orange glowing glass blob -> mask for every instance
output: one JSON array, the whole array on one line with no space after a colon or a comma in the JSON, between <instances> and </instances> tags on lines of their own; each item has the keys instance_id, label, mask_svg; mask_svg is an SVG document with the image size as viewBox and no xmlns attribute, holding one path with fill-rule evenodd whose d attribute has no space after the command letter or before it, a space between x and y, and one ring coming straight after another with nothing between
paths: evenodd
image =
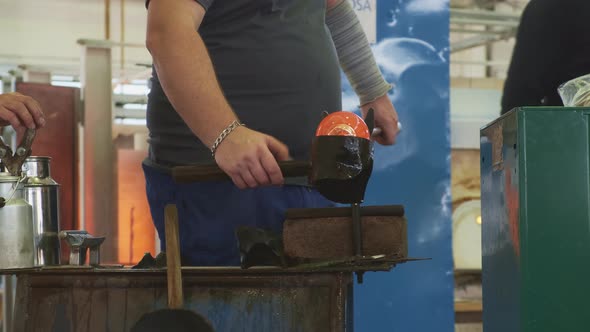
<instances>
[{"instance_id":1,"label":"orange glowing glass blob","mask_svg":"<svg viewBox=\"0 0 590 332\"><path fill-rule=\"evenodd\" d=\"M329 114L321 121L316 131L316 136L352 136L370 139L369 131L368 127L362 118L354 113L346 111L340 111Z\"/></svg>"}]
</instances>

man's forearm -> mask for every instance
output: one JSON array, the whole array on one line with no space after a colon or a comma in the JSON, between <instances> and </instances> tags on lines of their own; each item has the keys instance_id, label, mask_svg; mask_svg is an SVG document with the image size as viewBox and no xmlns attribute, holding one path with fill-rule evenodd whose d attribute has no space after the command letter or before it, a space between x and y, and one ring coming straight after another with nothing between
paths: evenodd
<instances>
[{"instance_id":1,"label":"man's forearm","mask_svg":"<svg viewBox=\"0 0 590 332\"><path fill-rule=\"evenodd\" d=\"M348 0L329 0L327 3L326 23L331 33L336 49L342 69L347 76L352 86L359 97L361 105L371 102L384 95L391 89L391 85L385 81L376 63L366 36L359 21Z\"/></svg>"},{"instance_id":2,"label":"man's forearm","mask_svg":"<svg viewBox=\"0 0 590 332\"><path fill-rule=\"evenodd\" d=\"M196 31L172 27L167 31L161 31L150 36L148 31L148 48L152 56L158 76L166 95L175 109L194 133L206 146L210 147L221 132L237 118L224 96L218 83L211 60L204 43Z\"/></svg>"}]
</instances>

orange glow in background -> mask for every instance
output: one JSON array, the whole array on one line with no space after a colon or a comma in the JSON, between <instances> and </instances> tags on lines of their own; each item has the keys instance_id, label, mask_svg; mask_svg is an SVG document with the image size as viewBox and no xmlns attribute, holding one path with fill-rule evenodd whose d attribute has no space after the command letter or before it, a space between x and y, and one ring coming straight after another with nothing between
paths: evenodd
<instances>
[{"instance_id":1,"label":"orange glow in background","mask_svg":"<svg viewBox=\"0 0 590 332\"><path fill-rule=\"evenodd\" d=\"M146 151L141 151L118 149L118 237L117 242L118 260L120 264L133 265L137 264L147 251L155 256L155 232L145 192L145 180L142 168L142 162L146 155Z\"/></svg>"}]
</instances>

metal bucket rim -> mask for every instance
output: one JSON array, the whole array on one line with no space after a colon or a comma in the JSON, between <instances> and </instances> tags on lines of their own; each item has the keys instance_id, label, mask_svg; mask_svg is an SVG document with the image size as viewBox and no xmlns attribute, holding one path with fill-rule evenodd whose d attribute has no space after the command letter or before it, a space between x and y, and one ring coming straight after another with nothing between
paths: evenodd
<instances>
[{"instance_id":1,"label":"metal bucket rim","mask_svg":"<svg viewBox=\"0 0 590 332\"><path fill-rule=\"evenodd\" d=\"M60 187L60 184L55 183L47 184L42 184L34 183L28 184L30 183L25 183L22 185L26 188L41 187Z\"/></svg>"},{"instance_id":2,"label":"metal bucket rim","mask_svg":"<svg viewBox=\"0 0 590 332\"><path fill-rule=\"evenodd\" d=\"M26 158L25 162L32 161L51 161L52 158L48 156L31 156L27 158Z\"/></svg>"},{"instance_id":3,"label":"metal bucket rim","mask_svg":"<svg viewBox=\"0 0 590 332\"><path fill-rule=\"evenodd\" d=\"M0 183L16 183L20 178L21 177L11 175L7 172L0 172Z\"/></svg>"}]
</instances>

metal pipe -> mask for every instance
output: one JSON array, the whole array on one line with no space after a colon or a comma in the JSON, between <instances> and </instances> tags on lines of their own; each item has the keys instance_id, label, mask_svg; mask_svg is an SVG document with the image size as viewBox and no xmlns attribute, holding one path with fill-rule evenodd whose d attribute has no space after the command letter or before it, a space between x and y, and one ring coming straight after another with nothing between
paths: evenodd
<instances>
[{"instance_id":1,"label":"metal pipe","mask_svg":"<svg viewBox=\"0 0 590 332\"><path fill-rule=\"evenodd\" d=\"M505 67L509 65L509 62L505 61L479 61L459 60L453 60L452 59L451 64L458 65L466 65L487 66L494 66Z\"/></svg>"},{"instance_id":2,"label":"metal pipe","mask_svg":"<svg viewBox=\"0 0 590 332\"><path fill-rule=\"evenodd\" d=\"M106 40L110 40L110 0L105 0L105 38Z\"/></svg>"},{"instance_id":3,"label":"metal pipe","mask_svg":"<svg viewBox=\"0 0 590 332\"><path fill-rule=\"evenodd\" d=\"M495 11L478 10L466 9L461 9L452 8L450 11L451 18L464 17L475 18L496 20L513 21L520 22L521 14L500 13Z\"/></svg>"},{"instance_id":4,"label":"metal pipe","mask_svg":"<svg viewBox=\"0 0 590 332\"><path fill-rule=\"evenodd\" d=\"M502 26L512 27L515 28L519 26L519 22L515 21L503 21L488 19L471 18L465 17L453 17L449 20L451 24L460 24L479 25Z\"/></svg>"},{"instance_id":5,"label":"metal pipe","mask_svg":"<svg viewBox=\"0 0 590 332\"><path fill-rule=\"evenodd\" d=\"M516 32L515 30L507 30L504 34L488 36L475 36L461 40L457 42L451 44L451 53L453 53L480 46L486 45L491 43L509 39L515 36Z\"/></svg>"},{"instance_id":6,"label":"metal pipe","mask_svg":"<svg viewBox=\"0 0 590 332\"><path fill-rule=\"evenodd\" d=\"M363 256L362 249L362 225L361 208L359 203L353 203L351 207L352 217L352 221L353 247L354 252L353 253L353 257L359 258ZM356 273L357 275L357 279L358 283L363 283L363 273L360 271Z\"/></svg>"},{"instance_id":7,"label":"metal pipe","mask_svg":"<svg viewBox=\"0 0 590 332\"><path fill-rule=\"evenodd\" d=\"M120 57L120 67L121 71L120 76L124 78L125 58L125 5L125 0L120 0L121 1L120 20L121 38Z\"/></svg>"},{"instance_id":8,"label":"metal pipe","mask_svg":"<svg viewBox=\"0 0 590 332\"><path fill-rule=\"evenodd\" d=\"M354 203L352 206L352 217L353 239L354 251L353 256L362 256L362 236L361 221L361 217L360 204Z\"/></svg>"},{"instance_id":9,"label":"metal pipe","mask_svg":"<svg viewBox=\"0 0 590 332\"><path fill-rule=\"evenodd\" d=\"M471 34L482 35L495 35L502 34L506 32L506 30L478 30L474 29L454 28L450 28L450 32L457 33Z\"/></svg>"},{"instance_id":10,"label":"metal pipe","mask_svg":"<svg viewBox=\"0 0 590 332\"><path fill-rule=\"evenodd\" d=\"M134 48L138 48L145 49L145 44L139 43L134 43L120 42L107 40L85 39L79 39L78 38L77 43L84 46L101 47L113 47L122 46Z\"/></svg>"}]
</instances>

